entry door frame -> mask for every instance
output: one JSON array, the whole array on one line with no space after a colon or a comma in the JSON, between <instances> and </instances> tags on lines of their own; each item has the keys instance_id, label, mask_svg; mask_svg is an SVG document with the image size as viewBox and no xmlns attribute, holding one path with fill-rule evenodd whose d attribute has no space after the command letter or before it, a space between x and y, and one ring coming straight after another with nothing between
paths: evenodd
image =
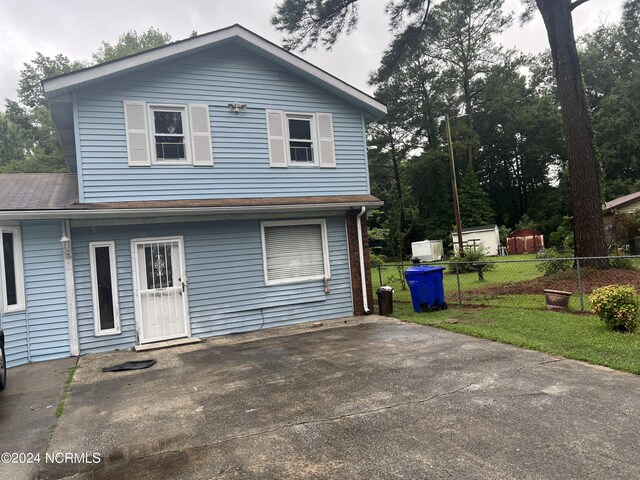
<instances>
[{"instance_id":1,"label":"entry door frame","mask_svg":"<svg viewBox=\"0 0 640 480\"><path fill-rule=\"evenodd\" d=\"M191 338L191 324L189 314L188 289L188 278L186 274L186 262L183 236L171 236L169 237L150 237L131 239L131 252L132 282L134 298L134 310L136 325L136 330L137 344L152 343L162 341L157 339L147 341L143 341L144 337L143 332L142 309L140 303L140 279L138 269L138 245L147 243L162 242L177 242L180 252L181 271L180 276L183 280L185 287L182 297L184 322L185 322L185 334L175 338ZM164 339L169 340L170 338Z\"/></svg>"}]
</instances>

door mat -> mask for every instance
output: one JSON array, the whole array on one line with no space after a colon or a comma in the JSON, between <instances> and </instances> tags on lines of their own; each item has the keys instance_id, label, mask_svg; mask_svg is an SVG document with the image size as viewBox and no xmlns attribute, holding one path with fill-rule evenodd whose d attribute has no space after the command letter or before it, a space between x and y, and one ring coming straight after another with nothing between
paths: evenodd
<instances>
[{"instance_id":1,"label":"door mat","mask_svg":"<svg viewBox=\"0 0 640 480\"><path fill-rule=\"evenodd\" d=\"M150 360L130 361L109 367L102 368L102 372L112 372L127 371L132 370L145 369L150 367L156 363L156 359L148 359Z\"/></svg>"}]
</instances>

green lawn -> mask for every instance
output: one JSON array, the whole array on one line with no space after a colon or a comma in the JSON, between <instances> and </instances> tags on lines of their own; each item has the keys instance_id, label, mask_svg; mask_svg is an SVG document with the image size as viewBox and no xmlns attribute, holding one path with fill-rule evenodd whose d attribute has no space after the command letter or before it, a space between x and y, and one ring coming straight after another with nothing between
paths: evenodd
<instances>
[{"instance_id":1,"label":"green lawn","mask_svg":"<svg viewBox=\"0 0 640 480\"><path fill-rule=\"evenodd\" d=\"M467 273L459 275L461 292L492 284L506 283L530 280L542 276L541 272L536 269L535 262L523 262L523 260L535 260L535 254L506 257L502 257L498 260L493 270L484 273L484 281L480 281L477 273ZM372 267L372 276L374 291L381 285L391 285L398 294L404 291L401 279L405 269L412 265L408 262L401 266L394 266ZM457 292L457 280L456 275L445 270L444 279L445 292ZM431 263L428 265L438 265L438 263Z\"/></svg>"},{"instance_id":2,"label":"green lawn","mask_svg":"<svg viewBox=\"0 0 640 480\"><path fill-rule=\"evenodd\" d=\"M395 303L393 317L403 320L497 341L608 367L619 370L640 374L640 334L625 334L609 331L596 316L551 312L542 309L512 308L502 304L501 308L489 307L455 307L447 310L427 313L414 313L410 303ZM457 319L457 324L444 323L444 319ZM539 302L530 297L529 302Z\"/></svg>"}]
</instances>

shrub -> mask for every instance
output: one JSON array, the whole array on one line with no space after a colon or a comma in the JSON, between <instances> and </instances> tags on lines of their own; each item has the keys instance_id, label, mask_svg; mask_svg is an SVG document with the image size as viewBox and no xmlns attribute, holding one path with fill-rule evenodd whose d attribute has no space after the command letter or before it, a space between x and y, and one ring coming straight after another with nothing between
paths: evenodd
<instances>
[{"instance_id":1,"label":"shrub","mask_svg":"<svg viewBox=\"0 0 640 480\"><path fill-rule=\"evenodd\" d=\"M376 253L370 251L369 255L370 257L370 262L372 266L378 266L383 265L386 261L386 260L385 256L380 254Z\"/></svg>"},{"instance_id":2,"label":"shrub","mask_svg":"<svg viewBox=\"0 0 640 480\"><path fill-rule=\"evenodd\" d=\"M630 332L634 331L637 323L639 305L635 293L635 288L631 285L610 285L593 290L589 297L593 311L598 314L599 318L612 329L621 331Z\"/></svg>"},{"instance_id":3,"label":"shrub","mask_svg":"<svg viewBox=\"0 0 640 480\"><path fill-rule=\"evenodd\" d=\"M452 274L456 272L456 265L457 265L459 273L468 273L477 272L479 267L484 272L494 270L495 268L495 263L487 261L487 257L481 248L469 248L464 250L464 257L455 256L451 260L452 263L449 264L449 270Z\"/></svg>"},{"instance_id":4,"label":"shrub","mask_svg":"<svg viewBox=\"0 0 640 480\"><path fill-rule=\"evenodd\" d=\"M544 274L544 276L549 276L561 272L569 270L572 268L572 259L565 259L563 255L553 248L550 248L542 253L537 254L537 259L542 260L536 263L536 269Z\"/></svg>"}]
</instances>

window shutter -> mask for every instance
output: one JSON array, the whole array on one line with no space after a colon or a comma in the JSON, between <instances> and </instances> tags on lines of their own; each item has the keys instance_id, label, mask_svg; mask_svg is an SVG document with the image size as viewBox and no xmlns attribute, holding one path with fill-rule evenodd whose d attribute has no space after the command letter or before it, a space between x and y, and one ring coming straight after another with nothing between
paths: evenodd
<instances>
[{"instance_id":1,"label":"window shutter","mask_svg":"<svg viewBox=\"0 0 640 480\"><path fill-rule=\"evenodd\" d=\"M284 119L284 115L282 111L274 110L266 110L267 122L268 141L269 153L270 167L287 167L287 150L285 130Z\"/></svg>"},{"instance_id":2,"label":"window shutter","mask_svg":"<svg viewBox=\"0 0 640 480\"><path fill-rule=\"evenodd\" d=\"M334 141L332 115L329 113L316 113L317 121L318 137L320 160L320 167L331 168L336 167L336 163Z\"/></svg>"},{"instance_id":3,"label":"window shutter","mask_svg":"<svg viewBox=\"0 0 640 480\"><path fill-rule=\"evenodd\" d=\"M322 230L320 224L311 224L307 225L277 226L265 227L264 233L265 243L265 254L267 266L267 279L271 281L312 276L323 276L325 272Z\"/></svg>"},{"instance_id":4,"label":"window shutter","mask_svg":"<svg viewBox=\"0 0 640 480\"><path fill-rule=\"evenodd\" d=\"M191 104L189 107L191 130L191 146L193 157L193 166L213 166L212 144L211 137L211 131L209 111L208 105L199 105Z\"/></svg>"},{"instance_id":5,"label":"window shutter","mask_svg":"<svg viewBox=\"0 0 640 480\"><path fill-rule=\"evenodd\" d=\"M125 125L127 142L128 162L129 166L134 166L138 167L151 165L150 151L148 135L147 117L146 112L147 110L145 102L130 102L124 101Z\"/></svg>"}]
</instances>

